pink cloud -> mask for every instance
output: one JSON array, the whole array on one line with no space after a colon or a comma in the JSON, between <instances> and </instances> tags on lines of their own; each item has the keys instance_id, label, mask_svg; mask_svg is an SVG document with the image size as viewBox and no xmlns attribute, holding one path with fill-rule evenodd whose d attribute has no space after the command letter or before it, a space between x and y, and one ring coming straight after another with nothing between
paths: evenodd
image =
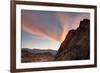
<instances>
[{"instance_id":1,"label":"pink cloud","mask_svg":"<svg viewBox=\"0 0 100 73\"><path fill-rule=\"evenodd\" d=\"M62 35L61 33L60 40L61 42L64 41L65 38L67 34L68 30L68 25L67 27L68 22L67 24L67 18L65 14L66 13L57 12L56 15L58 19L60 22L62 29Z\"/></svg>"},{"instance_id":2,"label":"pink cloud","mask_svg":"<svg viewBox=\"0 0 100 73\"><path fill-rule=\"evenodd\" d=\"M29 33L33 35L37 35L41 37L49 40L56 41L60 42L60 36L58 36L56 32L55 33L56 29L46 30L45 27L44 29L41 23L42 22L37 21L39 20L39 16L38 15L34 15L34 14L30 16L29 15L27 16L28 15L23 15L22 18L22 30ZM53 32L51 32L51 30L55 31ZM31 18L30 19L30 17L31 17Z\"/></svg>"}]
</instances>

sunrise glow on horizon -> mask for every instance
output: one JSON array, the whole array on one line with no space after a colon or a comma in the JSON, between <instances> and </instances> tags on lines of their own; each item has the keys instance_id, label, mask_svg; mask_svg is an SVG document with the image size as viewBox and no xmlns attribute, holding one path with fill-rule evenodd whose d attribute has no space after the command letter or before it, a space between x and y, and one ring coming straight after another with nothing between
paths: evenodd
<instances>
[{"instance_id":1,"label":"sunrise glow on horizon","mask_svg":"<svg viewBox=\"0 0 100 73\"><path fill-rule=\"evenodd\" d=\"M77 29L77 28L79 25L80 21L84 19L88 19L90 18L90 14L89 13L69 12L48 11L44 11L30 10L21 10L21 21L22 29L21 36L22 44L22 48L39 49L49 49L58 50L60 46L60 45L64 40L69 30L73 29Z\"/></svg>"}]
</instances>

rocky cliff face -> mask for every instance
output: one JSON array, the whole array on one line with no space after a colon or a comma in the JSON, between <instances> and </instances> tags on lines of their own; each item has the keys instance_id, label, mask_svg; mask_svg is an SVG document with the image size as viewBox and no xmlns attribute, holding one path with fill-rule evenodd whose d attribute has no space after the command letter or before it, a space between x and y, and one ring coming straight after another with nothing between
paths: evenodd
<instances>
[{"instance_id":1,"label":"rocky cliff face","mask_svg":"<svg viewBox=\"0 0 100 73\"><path fill-rule=\"evenodd\" d=\"M81 20L79 27L75 30L70 30L64 41L62 43L59 49L55 59L56 61L69 60L80 60L89 59L90 57L90 20L86 19L85 18L82 22Z\"/></svg>"}]
</instances>

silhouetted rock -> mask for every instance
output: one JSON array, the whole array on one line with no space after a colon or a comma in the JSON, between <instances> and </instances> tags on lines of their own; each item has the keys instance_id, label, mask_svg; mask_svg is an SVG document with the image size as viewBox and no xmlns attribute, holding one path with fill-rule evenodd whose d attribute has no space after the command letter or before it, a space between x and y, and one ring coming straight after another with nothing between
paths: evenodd
<instances>
[{"instance_id":1,"label":"silhouetted rock","mask_svg":"<svg viewBox=\"0 0 100 73\"><path fill-rule=\"evenodd\" d=\"M70 30L65 39L62 43L55 58L56 61L69 60L80 60L89 59L90 57L90 20L86 19L83 19L85 20L81 21L79 27L75 30Z\"/></svg>"}]
</instances>

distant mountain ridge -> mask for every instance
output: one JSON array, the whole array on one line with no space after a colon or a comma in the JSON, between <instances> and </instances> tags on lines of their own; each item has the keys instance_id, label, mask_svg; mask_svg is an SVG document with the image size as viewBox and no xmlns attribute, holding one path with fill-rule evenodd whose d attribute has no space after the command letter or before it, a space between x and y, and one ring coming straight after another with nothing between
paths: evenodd
<instances>
[{"instance_id":1,"label":"distant mountain ridge","mask_svg":"<svg viewBox=\"0 0 100 73\"><path fill-rule=\"evenodd\" d=\"M38 53L47 53L48 52L54 55L58 54L57 53L57 51L55 50L48 49L44 50L42 49L38 49L34 48L36 49L23 48L21 49L24 50L25 50L31 53L37 54Z\"/></svg>"},{"instance_id":2,"label":"distant mountain ridge","mask_svg":"<svg viewBox=\"0 0 100 73\"><path fill-rule=\"evenodd\" d=\"M46 50L36 49L22 48L21 51L21 62L40 62L53 61L54 60L57 53L57 51L49 49Z\"/></svg>"}]
</instances>

